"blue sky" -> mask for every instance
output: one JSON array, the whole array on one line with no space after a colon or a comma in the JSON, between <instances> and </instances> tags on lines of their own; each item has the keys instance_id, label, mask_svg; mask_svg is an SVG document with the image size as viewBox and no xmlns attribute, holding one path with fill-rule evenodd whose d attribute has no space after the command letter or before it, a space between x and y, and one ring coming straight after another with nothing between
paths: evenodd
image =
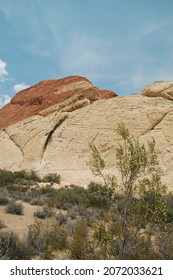
<instances>
[{"instance_id":1,"label":"blue sky","mask_svg":"<svg viewBox=\"0 0 173 280\"><path fill-rule=\"evenodd\" d=\"M4 105L17 92L42 80L49 79L56 79L71 75L79 75L87 77L92 83L102 89L110 89L121 95L126 95L138 92L145 86L157 80L173 80L173 0L167 0L48 0L0 0L0 106Z\"/></svg>"}]
</instances>

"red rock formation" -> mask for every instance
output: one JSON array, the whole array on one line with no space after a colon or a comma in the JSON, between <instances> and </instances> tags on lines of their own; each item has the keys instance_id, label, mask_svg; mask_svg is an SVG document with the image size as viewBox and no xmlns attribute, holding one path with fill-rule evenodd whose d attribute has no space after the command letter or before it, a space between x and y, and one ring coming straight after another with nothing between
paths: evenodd
<instances>
[{"instance_id":1,"label":"red rock formation","mask_svg":"<svg viewBox=\"0 0 173 280\"><path fill-rule=\"evenodd\" d=\"M100 99L107 99L112 98L117 96L117 94L109 90L99 90L98 88L98 94Z\"/></svg>"},{"instance_id":2,"label":"red rock formation","mask_svg":"<svg viewBox=\"0 0 173 280\"><path fill-rule=\"evenodd\" d=\"M8 126L18 122L26 118L36 115L41 111L51 106L62 102L79 92L85 90L89 92L89 89L93 89L98 97L98 99L104 99L111 98L117 95L110 91L104 91L94 87L91 82L87 79L83 77L77 76L66 77L61 79L55 80L46 80L39 83L27 89L23 90L17 94L12 98L10 103L9 103L0 110L0 128L4 128Z\"/></svg>"}]
</instances>

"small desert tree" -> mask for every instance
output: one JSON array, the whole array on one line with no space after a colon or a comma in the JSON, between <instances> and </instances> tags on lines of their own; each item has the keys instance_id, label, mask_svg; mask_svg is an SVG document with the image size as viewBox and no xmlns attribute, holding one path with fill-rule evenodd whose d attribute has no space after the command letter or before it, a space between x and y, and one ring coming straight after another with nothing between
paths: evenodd
<instances>
[{"instance_id":1,"label":"small desert tree","mask_svg":"<svg viewBox=\"0 0 173 280\"><path fill-rule=\"evenodd\" d=\"M146 238L148 225L153 224L160 224L166 220L166 204L164 198L166 192L166 188L161 181L162 170L159 166L158 155L159 153L155 146L155 140L148 141L147 145L141 144L138 139L131 138L129 131L122 122L118 126L117 131L123 140L116 150L115 166L120 171L120 179L116 179L115 176L106 174L106 166L105 162L97 148L93 143L90 145L91 153L90 167L93 174L102 178L105 186L108 189L114 189L114 194L112 198L114 206L114 220L116 221L114 227L116 232L114 237L116 241L117 253L118 257L122 259L128 259L134 251L144 247L145 242L151 238ZM118 200L114 198L117 197L121 197L121 207L118 207Z\"/></svg>"}]
</instances>

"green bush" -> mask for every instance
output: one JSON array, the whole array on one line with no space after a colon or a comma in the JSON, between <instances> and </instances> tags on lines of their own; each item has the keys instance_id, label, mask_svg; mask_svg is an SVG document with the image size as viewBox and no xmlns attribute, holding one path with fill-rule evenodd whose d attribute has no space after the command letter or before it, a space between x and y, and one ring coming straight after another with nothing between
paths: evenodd
<instances>
[{"instance_id":1,"label":"green bush","mask_svg":"<svg viewBox=\"0 0 173 280\"><path fill-rule=\"evenodd\" d=\"M87 192L83 187L76 186L74 185L69 186L71 187L65 188L61 188L56 191L56 201L59 207L65 204L65 203L69 203L72 205L88 205L88 201Z\"/></svg>"},{"instance_id":2,"label":"green bush","mask_svg":"<svg viewBox=\"0 0 173 280\"><path fill-rule=\"evenodd\" d=\"M6 213L14 214L19 215L23 215L23 205L19 202L12 201L7 205L6 209Z\"/></svg>"},{"instance_id":3,"label":"green bush","mask_svg":"<svg viewBox=\"0 0 173 280\"><path fill-rule=\"evenodd\" d=\"M31 172L26 172L25 170L13 172L6 170L4 170L0 169L0 185L3 186L7 186L11 184L12 185L16 184L17 185L29 185L33 183L34 182L40 182L41 180L40 178L34 170L29 171Z\"/></svg>"},{"instance_id":4,"label":"green bush","mask_svg":"<svg viewBox=\"0 0 173 280\"><path fill-rule=\"evenodd\" d=\"M5 170L0 169L0 185L3 186L7 185L14 182L14 176L13 172Z\"/></svg>"},{"instance_id":5,"label":"green bush","mask_svg":"<svg viewBox=\"0 0 173 280\"><path fill-rule=\"evenodd\" d=\"M88 185L87 192L87 193L89 201L90 206L97 207L105 207L103 208L109 207L111 203L112 193L111 189L107 189L107 187L103 185L93 182L92 182Z\"/></svg>"}]
</instances>

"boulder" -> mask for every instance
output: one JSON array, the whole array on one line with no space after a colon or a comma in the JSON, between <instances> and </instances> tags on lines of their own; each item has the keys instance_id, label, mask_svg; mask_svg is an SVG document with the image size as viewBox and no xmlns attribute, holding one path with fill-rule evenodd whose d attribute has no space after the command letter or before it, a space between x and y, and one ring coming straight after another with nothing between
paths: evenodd
<instances>
[{"instance_id":1,"label":"boulder","mask_svg":"<svg viewBox=\"0 0 173 280\"><path fill-rule=\"evenodd\" d=\"M145 96L152 97L161 97L165 99L172 100L173 102L173 82L159 81L157 81L147 86L142 90L141 94Z\"/></svg>"}]
</instances>

